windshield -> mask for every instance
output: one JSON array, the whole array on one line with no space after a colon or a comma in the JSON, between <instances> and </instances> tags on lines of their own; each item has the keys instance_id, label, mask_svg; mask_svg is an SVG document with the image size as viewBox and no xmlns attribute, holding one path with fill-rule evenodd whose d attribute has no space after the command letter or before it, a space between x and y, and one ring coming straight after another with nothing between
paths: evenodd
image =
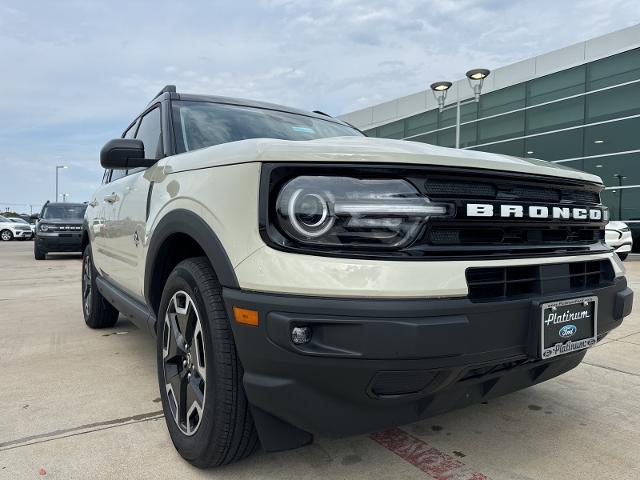
<instances>
[{"instance_id":1,"label":"windshield","mask_svg":"<svg viewBox=\"0 0 640 480\"><path fill-rule=\"evenodd\" d=\"M10 218L11 221L15 223L28 224L28 222L21 218Z\"/></svg>"},{"instance_id":2,"label":"windshield","mask_svg":"<svg viewBox=\"0 0 640 480\"><path fill-rule=\"evenodd\" d=\"M177 148L180 153L219 144L253 138L269 138L298 141L345 136L362 136L362 134L353 128L333 121L303 115L260 108L204 102L177 101L173 102L175 135L177 143Z\"/></svg>"},{"instance_id":3,"label":"windshield","mask_svg":"<svg viewBox=\"0 0 640 480\"><path fill-rule=\"evenodd\" d=\"M47 205L44 209L41 218L46 219L73 220L81 220L84 218L84 214L87 207L86 205Z\"/></svg>"},{"instance_id":4,"label":"windshield","mask_svg":"<svg viewBox=\"0 0 640 480\"><path fill-rule=\"evenodd\" d=\"M2 216L0 216L0 222L8 222L8 219Z\"/></svg>"}]
</instances>

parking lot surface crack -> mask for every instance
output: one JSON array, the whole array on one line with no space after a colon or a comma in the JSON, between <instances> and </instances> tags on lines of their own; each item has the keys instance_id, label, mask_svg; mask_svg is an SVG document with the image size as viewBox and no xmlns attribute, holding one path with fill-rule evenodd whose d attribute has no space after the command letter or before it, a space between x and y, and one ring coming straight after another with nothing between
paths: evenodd
<instances>
[{"instance_id":1,"label":"parking lot surface crack","mask_svg":"<svg viewBox=\"0 0 640 480\"><path fill-rule=\"evenodd\" d=\"M122 418L103 421L79 426L25 437L0 443L0 451L10 450L26 446L74 436L117 427L159 419L163 416L162 410Z\"/></svg>"}]
</instances>

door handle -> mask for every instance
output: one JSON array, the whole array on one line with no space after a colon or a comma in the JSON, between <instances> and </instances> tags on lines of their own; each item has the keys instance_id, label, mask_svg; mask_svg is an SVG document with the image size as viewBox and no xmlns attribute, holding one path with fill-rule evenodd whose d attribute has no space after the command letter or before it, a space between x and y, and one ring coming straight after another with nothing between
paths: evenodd
<instances>
[{"instance_id":1,"label":"door handle","mask_svg":"<svg viewBox=\"0 0 640 480\"><path fill-rule=\"evenodd\" d=\"M112 204L118 201L119 199L118 195L114 192L114 193L105 196L104 199L105 202Z\"/></svg>"}]
</instances>

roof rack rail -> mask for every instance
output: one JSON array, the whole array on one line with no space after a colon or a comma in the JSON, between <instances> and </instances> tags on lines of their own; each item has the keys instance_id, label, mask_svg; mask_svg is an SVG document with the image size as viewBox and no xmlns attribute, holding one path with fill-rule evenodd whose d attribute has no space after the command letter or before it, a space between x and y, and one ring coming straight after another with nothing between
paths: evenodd
<instances>
[{"instance_id":1,"label":"roof rack rail","mask_svg":"<svg viewBox=\"0 0 640 480\"><path fill-rule=\"evenodd\" d=\"M152 100L154 100L160 96L164 93L176 93L176 86L174 85L167 85L155 96L154 96Z\"/></svg>"}]
</instances>

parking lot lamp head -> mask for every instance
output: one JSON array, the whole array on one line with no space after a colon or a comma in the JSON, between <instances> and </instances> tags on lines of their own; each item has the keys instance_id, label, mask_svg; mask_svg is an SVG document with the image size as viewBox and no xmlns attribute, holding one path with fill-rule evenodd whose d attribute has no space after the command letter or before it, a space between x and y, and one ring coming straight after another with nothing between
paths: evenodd
<instances>
[{"instance_id":1,"label":"parking lot lamp head","mask_svg":"<svg viewBox=\"0 0 640 480\"><path fill-rule=\"evenodd\" d=\"M439 81L431 84L430 87L437 102L441 112L443 110L447 94L447 91L452 87L452 83L448 81Z\"/></svg>"},{"instance_id":2,"label":"parking lot lamp head","mask_svg":"<svg viewBox=\"0 0 640 480\"><path fill-rule=\"evenodd\" d=\"M481 68L471 69L472 70L467 71L466 76L468 80L469 84L472 89L474 93L475 100L479 101L480 96L484 80L490 75L491 71L488 69Z\"/></svg>"}]
</instances>

